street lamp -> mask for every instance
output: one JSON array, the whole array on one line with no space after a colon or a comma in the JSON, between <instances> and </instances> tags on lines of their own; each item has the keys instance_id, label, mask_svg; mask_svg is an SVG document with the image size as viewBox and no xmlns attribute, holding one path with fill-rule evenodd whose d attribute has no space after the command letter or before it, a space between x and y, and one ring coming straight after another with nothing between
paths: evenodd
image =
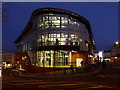
<instances>
[{"instance_id":1,"label":"street lamp","mask_svg":"<svg viewBox=\"0 0 120 90\"><path fill-rule=\"evenodd\" d=\"M116 48L116 59L118 62L119 55L118 57L119 51L119 42L117 41L115 42Z\"/></svg>"},{"instance_id":2,"label":"street lamp","mask_svg":"<svg viewBox=\"0 0 120 90\"><path fill-rule=\"evenodd\" d=\"M120 43L117 41L114 43L117 45Z\"/></svg>"}]
</instances>

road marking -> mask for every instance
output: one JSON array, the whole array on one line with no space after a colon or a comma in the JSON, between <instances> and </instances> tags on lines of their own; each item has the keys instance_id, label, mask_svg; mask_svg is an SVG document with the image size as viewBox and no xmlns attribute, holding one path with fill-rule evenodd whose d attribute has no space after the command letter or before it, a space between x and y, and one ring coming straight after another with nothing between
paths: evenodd
<instances>
[{"instance_id":1,"label":"road marking","mask_svg":"<svg viewBox=\"0 0 120 90\"><path fill-rule=\"evenodd\" d=\"M50 82L49 80L49 82L41 80L36 80L30 81L32 80L27 80L25 81L12 81L7 83L10 84L19 86L32 85L36 84L40 85L36 87L40 87L42 88L51 87L57 87L61 86L59 87L66 86L64 87L69 86L81 85L85 85L83 86L88 85L90 85L86 88L84 89L95 88L102 88L100 87L105 88L113 88L115 87L104 86L97 84L84 82L76 81L75 82L71 81L63 82L65 81L54 82ZM83 89L85 88L83 87L82 87ZM79 90L78 88L77 90Z\"/></svg>"},{"instance_id":2,"label":"road marking","mask_svg":"<svg viewBox=\"0 0 120 90\"><path fill-rule=\"evenodd\" d=\"M37 86L39 87L43 87L41 88L46 87L51 87L64 86L70 86L73 85L71 86L79 85L87 84L84 82L66 82L68 83L64 82L64 83L59 82L55 82L55 84L53 85L49 85ZM70 83L72 84L67 84ZM89 85L89 84L88 83L88 85Z\"/></svg>"},{"instance_id":3,"label":"road marking","mask_svg":"<svg viewBox=\"0 0 120 90\"><path fill-rule=\"evenodd\" d=\"M22 83L20 82L33 82L36 81L34 82L38 81L36 82L40 81L40 82L44 80L20 80L18 81L10 81L10 83L14 82L18 83L18 82Z\"/></svg>"},{"instance_id":4,"label":"road marking","mask_svg":"<svg viewBox=\"0 0 120 90\"><path fill-rule=\"evenodd\" d=\"M10 82L7 84L17 85L22 86L23 85L36 84L42 84L51 83L49 82L27 82L23 83L25 82L21 83L14 83Z\"/></svg>"},{"instance_id":5,"label":"road marking","mask_svg":"<svg viewBox=\"0 0 120 90\"><path fill-rule=\"evenodd\" d=\"M82 88L86 90L87 89L92 89L97 88L95 89L100 88L112 88L114 87L104 86L94 86L96 87L92 87ZM80 89L75 89L78 90L82 90Z\"/></svg>"},{"instance_id":6,"label":"road marking","mask_svg":"<svg viewBox=\"0 0 120 90\"><path fill-rule=\"evenodd\" d=\"M58 82L44 82L41 80L34 80L37 82L32 81L32 82L25 81L19 82L21 81L12 81L7 83L9 84L21 86L19 85L23 86L24 85L35 84L41 84L43 87L47 84L53 84L51 85L56 84L64 84L65 82L64 81ZM79 82L80 85L81 84L86 84L83 82ZM68 83L72 83L74 82L66 82ZM78 84L77 82L76 85L77 84ZM39 83L39 81L40 81L40 82ZM45 85L44 86L44 84L45 84ZM71 85L72 85L73 84L71 84ZM39 86L38 85L38 87L39 87ZM75 85L75 84L74 84L74 85Z\"/></svg>"},{"instance_id":7,"label":"road marking","mask_svg":"<svg viewBox=\"0 0 120 90\"><path fill-rule=\"evenodd\" d=\"M47 85L37 86L43 88L50 87L54 87L65 86L69 86L82 85L90 85L85 89L92 88L99 88L97 87L101 88L99 87L109 88L113 88L115 87L103 86L98 84L94 84L83 82L77 82L73 83L72 81L72 84L70 84L66 83L68 84L63 83L65 84L60 84L60 81L57 85L57 83L53 85ZM70 83L70 82L69 81L69 83ZM90 88L90 86L91 86L91 87Z\"/></svg>"},{"instance_id":8,"label":"road marking","mask_svg":"<svg viewBox=\"0 0 120 90\"><path fill-rule=\"evenodd\" d=\"M69 86L73 85L71 86L76 85L80 85L78 84L60 84L56 85L50 85L38 86L39 87L51 87L64 86Z\"/></svg>"}]
</instances>

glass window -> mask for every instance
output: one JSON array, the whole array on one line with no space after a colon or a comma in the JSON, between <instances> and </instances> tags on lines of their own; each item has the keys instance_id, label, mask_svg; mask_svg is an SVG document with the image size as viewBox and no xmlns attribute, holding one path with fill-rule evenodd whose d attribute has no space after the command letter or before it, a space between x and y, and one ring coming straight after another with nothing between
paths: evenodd
<instances>
[{"instance_id":1,"label":"glass window","mask_svg":"<svg viewBox=\"0 0 120 90\"><path fill-rule=\"evenodd\" d=\"M38 55L37 60L38 58L37 62L40 67L53 67L54 65L55 64L55 68L57 66L63 66L68 65L68 61L69 53L70 52L64 51L59 50L61 51L55 51L52 50L48 51L39 51L37 57ZM55 61L55 63L53 62Z\"/></svg>"},{"instance_id":2,"label":"glass window","mask_svg":"<svg viewBox=\"0 0 120 90\"><path fill-rule=\"evenodd\" d=\"M68 16L64 17L60 17L60 16L56 14L52 14L46 15L45 13L42 17L41 15L40 18L39 22L37 26L39 26L36 28L42 28L40 29L44 28L48 28L51 27L56 28L60 28L60 20L61 22L62 27L61 25L62 29L63 28L67 27L68 21Z\"/></svg>"}]
</instances>

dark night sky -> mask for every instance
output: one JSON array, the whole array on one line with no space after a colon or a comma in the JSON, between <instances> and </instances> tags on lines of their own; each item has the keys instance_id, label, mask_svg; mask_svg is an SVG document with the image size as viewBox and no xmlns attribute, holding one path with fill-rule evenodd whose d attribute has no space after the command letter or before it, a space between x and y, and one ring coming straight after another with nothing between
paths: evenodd
<instances>
[{"instance_id":1,"label":"dark night sky","mask_svg":"<svg viewBox=\"0 0 120 90\"><path fill-rule=\"evenodd\" d=\"M7 21L3 23L2 35L2 39L3 51L11 51L15 50L15 46L13 42L14 42L19 35L23 30L27 23L30 17L32 12L37 9L40 8L50 7L54 8L58 8L68 10L76 13L84 17L89 20L92 30L96 45L96 50L105 50L110 49L114 42L118 40L118 3L112 2L113 3L108 2L98 3L89 2L85 3L79 2L75 3L71 2L73 3L67 2L68 3L63 2L65 3L56 2L58 3L49 2L51 3L34 2L36 3L31 2L31 3L26 2L20 3L21 2L18 2L14 3L9 3L10 7L8 11L8 19ZM5 4L4 2L3 5Z\"/></svg>"}]
</instances>

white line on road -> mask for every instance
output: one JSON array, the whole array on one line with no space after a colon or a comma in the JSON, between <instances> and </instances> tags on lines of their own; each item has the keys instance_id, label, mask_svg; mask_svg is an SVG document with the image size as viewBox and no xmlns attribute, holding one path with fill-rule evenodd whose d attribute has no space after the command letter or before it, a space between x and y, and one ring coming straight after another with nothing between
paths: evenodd
<instances>
[{"instance_id":1,"label":"white line on road","mask_svg":"<svg viewBox=\"0 0 120 90\"><path fill-rule=\"evenodd\" d=\"M31 82L19 83L15 83L9 82L8 84L16 85L20 86L24 85L25 87L25 85L34 84L32 85L37 84L42 84L51 83L49 82Z\"/></svg>"},{"instance_id":2,"label":"white line on road","mask_svg":"<svg viewBox=\"0 0 120 90\"><path fill-rule=\"evenodd\" d=\"M43 88L49 87L47 88L52 87L57 87L61 86L59 87L63 86L67 87L65 86L73 86L78 85L76 86L81 85L85 85L83 86L87 85L91 85L89 86L85 89L92 88L98 88L102 87L107 88L114 88L112 87L99 85L99 84L90 83L77 81L77 82L70 81L64 82L65 81L54 82L50 82L49 80L49 82L41 80L31 80L33 81L29 80L23 81L24 80L20 81L14 81L8 82L8 84L17 85L19 86L32 85L38 84L39 85L38 88L40 87ZM78 88L78 90L79 90L79 89Z\"/></svg>"},{"instance_id":3,"label":"white line on road","mask_svg":"<svg viewBox=\"0 0 120 90\"><path fill-rule=\"evenodd\" d=\"M80 85L78 84L60 84L56 85L50 85L38 86L39 87L51 87L64 86L69 86L73 85L71 86L76 85Z\"/></svg>"},{"instance_id":4,"label":"white line on road","mask_svg":"<svg viewBox=\"0 0 120 90\"><path fill-rule=\"evenodd\" d=\"M113 88L115 87L103 86L97 86L93 87L90 87L84 88L85 90L88 89L92 89L97 88L95 89L100 88ZM78 90L82 90L80 89L75 89Z\"/></svg>"},{"instance_id":5,"label":"white line on road","mask_svg":"<svg viewBox=\"0 0 120 90\"><path fill-rule=\"evenodd\" d=\"M91 88L102 87L108 88L112 88L114 87L104 86L96 84L94 84L83 82L72 82L74 83L68 82L72 84L65 83L67 84L63 83L65 84L60 83L62 84L58 83L57 85L56 83L51 85L47 85L37 86L43 88L49 87L53 87L66 86L64 87L69 86L82 85L86 86L84 85L90 85L91 87L88 86L87 88Z\"/></svg>"},{"instance_id":6,"label":"white line on road","mask_svg":"<svg viewBox=\"0 0 120 90\"><path fill-rule=\"evenodd\" d=\"M17 81L10 81L11 83L14 82L18 83L19 82L35 82L33 81L38 82L39 81L40 82L44 80L19 80Z\"/></svg>"},{"instance_id":7,"label":"white line on road","mask_svg":"<svg viewBox=\"0 0 120 90\"><path fill-rule=\"evenodd\" d=\"M13 85L24 86L22 85L26 86L24 85L34 84L32 85L36 84L40 84L43 86L41 86L37 86L40 87L44 86L43 87L47 84L48 84L52 86L56 84L60 85L61 84L65 84L65 82L64 81L58 82L45 82L41 80L35 80L34 82L34 79L31 83L31 81L27 82L29 81L12 81L7 83ZM79 82L79 84L86 84L83 82ZM73 83L71 82L66 82L68 83ZM76 85L75 83L74 85ZM77 84L78 84L78 83L77 82ZM72 85L73 84L71 84L71 85Z\"/></svg>"}]
</instances>

